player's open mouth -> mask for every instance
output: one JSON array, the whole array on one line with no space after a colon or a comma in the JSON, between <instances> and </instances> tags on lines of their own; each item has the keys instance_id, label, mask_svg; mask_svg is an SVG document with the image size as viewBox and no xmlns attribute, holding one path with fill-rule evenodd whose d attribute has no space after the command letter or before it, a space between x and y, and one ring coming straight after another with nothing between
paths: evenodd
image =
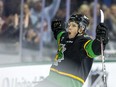
<instances>
[{"instance_id":1,"label":"player's open mouth","mask_svg":"<svg viewBox=\"0 0 116 87\"><path fill-rule=\"evenodd\" d=\"M72 32L68 32L69 36L71 33Z\"/></svg>"}]
</instances>

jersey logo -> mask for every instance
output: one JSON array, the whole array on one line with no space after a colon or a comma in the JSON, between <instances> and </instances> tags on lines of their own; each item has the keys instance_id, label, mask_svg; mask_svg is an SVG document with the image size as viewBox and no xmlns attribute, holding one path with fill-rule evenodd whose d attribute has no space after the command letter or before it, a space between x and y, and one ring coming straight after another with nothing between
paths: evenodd
<instances>
[{"instance_id":1,"label":"jersey logo","mask_svg":"<svg viewBox=\"0 0 116 87\"><path fill-rule=\"evenodd\" d=\"M58 62L62 62L60 61L64 60L64 52L66 49L65 44L59 44L58 49L57 56L56 54L54 65L58 65Z\"/></svg>"}]
</instances>

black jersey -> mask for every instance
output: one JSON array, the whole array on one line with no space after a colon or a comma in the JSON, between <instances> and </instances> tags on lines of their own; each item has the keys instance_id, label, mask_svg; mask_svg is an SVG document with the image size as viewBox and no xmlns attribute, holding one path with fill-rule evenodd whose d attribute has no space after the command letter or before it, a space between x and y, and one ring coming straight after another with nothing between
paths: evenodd
<instances>
[{"instance_id":1,"label":"black jersey","mask_svg":"<svg viewBox=\"0 0 116 87\"><path fill-rule=\"evenodd\" d=\"M58 48L60 49L64 49L62 56L63 58L59 63L58 61L58 65L52 65L51 70L62 75L64 75L74 79L78 80L83 83L84 83L84 82L86 79L88 75L91 68L93 62L93 58L90 58L87 54L84 48L84 45L86 45L86 43L90 40L92 39L88 36L86 35L77 36L73 39L69 39L68 40L67 35L65 35L65 34L61 36L60 39L60 43L57 44L60 45L60 44L64 47L62 48ZM59 55L57 53L55 60L57 63L58 57ZM58 51L59 53L59 50Z\"/></svg>"}]
</instances>

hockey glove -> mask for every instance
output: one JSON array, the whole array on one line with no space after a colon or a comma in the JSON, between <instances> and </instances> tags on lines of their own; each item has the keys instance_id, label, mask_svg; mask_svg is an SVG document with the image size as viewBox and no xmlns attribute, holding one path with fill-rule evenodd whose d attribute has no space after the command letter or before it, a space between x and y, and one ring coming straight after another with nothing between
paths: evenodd
<instances>
[{"instance_id":1,"label":"hockey glove","mask_svg":"<svg viewBox=\"0 0 116 87\"><path fill-rule=\"evenodd\" d=\"M57 20L51 22L53 23L51 25L52 31L56 31L57 29L61 30L64 29L64 25L62 21L60 20L55 19Z\"/></svg>"},{"instance_id":2,"label":"hockey glove","mask_svg":"<svg viewBox=\"0 0 116 87\"><path fill-rule=\"evenodd\" d=\"M96 40L100 41L102 37L103 45L106 45L108 42L108 28L103 24L105 23L101 23L97 26L96 31Z\"/></svg>"},{"instance_id":3,"label":"hockey glove","mask_svg":"<svg viewBox=\"0 0 116 87\"><path fill-rule=\"evenodd\" d=\"M55 39L56 39L58 34L60 33L58 32L65 31L65 27L63 22L60 20L54 20L56 21L52 21L51 26L51 28L54 34Z\"/></svg>"}]
</instances>

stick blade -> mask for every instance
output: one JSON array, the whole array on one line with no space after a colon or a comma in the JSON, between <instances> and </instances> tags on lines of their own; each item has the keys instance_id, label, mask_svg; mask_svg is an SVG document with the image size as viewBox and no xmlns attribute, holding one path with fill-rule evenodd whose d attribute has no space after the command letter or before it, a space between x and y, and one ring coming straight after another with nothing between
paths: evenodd
<instances>
[{"instance_id":1,"label":"stick blade","mask_svg":"<svg viewBox=\"0 0 116 87\"><path fill-rule=\"evenodd\" d=\"M100 8L101 19L101 23L104 23L104 14L102 10Z\"/></svg>"}]
</instances>

